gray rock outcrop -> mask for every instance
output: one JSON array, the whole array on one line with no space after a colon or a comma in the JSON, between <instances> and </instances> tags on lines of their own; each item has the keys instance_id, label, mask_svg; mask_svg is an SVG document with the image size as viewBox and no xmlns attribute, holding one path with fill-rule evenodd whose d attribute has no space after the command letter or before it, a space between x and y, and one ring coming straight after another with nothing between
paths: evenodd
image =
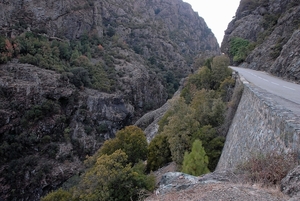
<instances>
[{"instance_id":1,"label":"gray rock outcrop","mask_svg":"<svg viewBox=\"0 0 300 201\"><path fill-rule=\"evenodd\" d=\"M194 176L190 175L180 172L169 172L164 174L161 178L159 183L159 187L156 191L157 194L166 194L168 193L182 190L195 187L198 184L203 184L218 183L229 182L233 183L237 182L238 178L231 171L225 170L227 171L217 171L200 176Z\"/></svg>"},{"instance_id":2,"label":"gray rock outcrop","mask_svg":"<svg viewBox=\"0 0 300 201\"><path fill-rule=\"evenodd\" d=\"M296 201L297 197L290 198L277 190L270 187L269 188L265 188L257 184L252 185L248 184L244 181L243 176L230 170L223 170L221 171L216 171L197 177L178 172L170 172L163 174L160 180L159 187L154 194L146 198L147 201L164 200L177 200L181 201L190 200L196 201L227 200L238 201L242 200L249 201L257 200L270 201Z\"/></svg>"},{"instance_id":3,"label":"gray rock outcrop","mask_svg":"<svg viewBox=\"0 0 300 201\"><path fill-rule=\"evenodd\" d=\"M87 89L80 91L57 73L30 65L12 63L7 65L2 65L0 69L0 123L1 143L0 176L0 198L5 200L13 197L17 198L21 195L31 200L36 200L46 192L58 187L66 180L84 170L83 161L87 155L91 155L98 150L105 140L114 137L115 132L128 124L133 113L133 108L124 102L123 98L113 94L102 93L95 90ZM16 195L11 194L14 188Z\"/></svg>"},{"instance_id":4,"label":"gray rock outcrop","mask_svg":"<svg viewBox=\"0 0 300 201\"><path fill-rule=\"evenodd\" d=\"M297 167L291 170L288 174L281 182L280 188L282 192L288 195L293 198L290 200L299 200L300 198L300 166L297 166Z\"/></svg>"},{"instance_id":5,"label":"gray rock outcrop","mask_svg":"<svg viewBox=\"0 0 300 201\"><path fill-rule=\"evenodd\" d=\"M299 26L300 4L298 1L282 0L270 1L272 0L259 1L250 1L242 0L234 18L229 24L222 42L221 48L222 52L227 53L233 60L233 56L230 53L230 42L232 38L239 37L247 40L255 46L255 48L249 52L245 62L241 64L232 62L234 64L238 64L251 69L267 71L274 75L298 82L300 77L300 66L299 61L300 57L299 52Z\"/></svg>"},{"instance_id":6,"label":"gray rock outcrop","mask_svg":"<svg viewBox=\"0 0 300 201\"><path fill-rule=\"evenodd\" d=\"M125 101L134 106L134 120L136 120L146 112L159 108L172 96L167 90L166 82L174 82L177 86L180 80L193 71L192 65L194 57L207 58L220 53L219 47L216 39L204 20L193 11L190 5L179 0L124 1L116 0L111 1L106 0L102 1L93 0L75 1L66 0L62 1L55 0L45 1L30 0L30 1L13 0L0 2L0 22L0 34L10 37L14 37L28 30L41 34L50 38L60 38L66 40L76 39L85 34L95 34L107 43L103 50L109 51L118 76L117 83L117 91L124 96Z\"/></svg>"}]
</instances>

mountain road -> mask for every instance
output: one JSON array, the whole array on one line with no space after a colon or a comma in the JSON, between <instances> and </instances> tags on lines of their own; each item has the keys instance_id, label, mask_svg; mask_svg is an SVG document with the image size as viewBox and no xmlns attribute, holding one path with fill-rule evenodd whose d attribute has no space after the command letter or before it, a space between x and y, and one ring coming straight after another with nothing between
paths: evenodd
<instances>
[{"instance_id":1,"label":"mountain road","mask_svg":"<svg viewBox=\"0 0 300 201\"><path fill-rule=\"evenodd\" d=\"M291 110L296 114L300 115L300 85L290 82L283 80L268 73L267 72L259 71L237 67L230 66L230 68L236 71L250 83L275 95L281 98L280 104Z\"/></svg>"}]
</instances>

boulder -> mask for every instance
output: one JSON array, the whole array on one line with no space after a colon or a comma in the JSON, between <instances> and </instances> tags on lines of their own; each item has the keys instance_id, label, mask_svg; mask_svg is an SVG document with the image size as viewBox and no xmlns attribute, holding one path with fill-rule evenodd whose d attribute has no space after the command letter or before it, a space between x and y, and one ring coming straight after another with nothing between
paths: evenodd
<instances>
[{"instance_id":1,"label":"boulder","mask_svg":"<svg viewBox=\"0 0 300 201\"><path fill-rule=\"evenodd\" d=\"M294 199L298 198L299 201L300 199L300 166L297 166L297 167L293 169L288 173L286 177L282 179L281 183L280 188L283 193L288 195Z\"/></svg>"}]
</instances>

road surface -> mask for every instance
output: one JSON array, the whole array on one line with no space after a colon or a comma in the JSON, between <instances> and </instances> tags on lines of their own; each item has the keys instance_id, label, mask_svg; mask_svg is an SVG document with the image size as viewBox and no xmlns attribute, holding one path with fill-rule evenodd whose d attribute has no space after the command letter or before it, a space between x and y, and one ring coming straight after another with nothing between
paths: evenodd
<instances>
[{"instance_id":1,"label":"road surface","mask_svg":"<svg viewBox=\"0 0 300 201\"><path fill-rule=\"evenodd\" d=\"M231 68L236 71L246 79L246 80L254 85L274 94L282 98L290 101L296 104L297 108L296 109L300 111L300 85L285 81L277 77L271 75L265 72L242 68L229 66ZM294 104L293 109L294 110L295 109L295 105ZM287 106L288 102L284 105Z\"/></svg>"}]
</instances>

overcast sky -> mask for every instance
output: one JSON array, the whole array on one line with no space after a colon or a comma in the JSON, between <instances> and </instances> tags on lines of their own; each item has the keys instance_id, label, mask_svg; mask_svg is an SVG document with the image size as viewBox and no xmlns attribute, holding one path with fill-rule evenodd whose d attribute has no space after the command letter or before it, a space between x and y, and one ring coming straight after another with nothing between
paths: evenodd
<instances>
[{"instance_id":1,"label":"overcast sky","mask_svg":"<svg viewBox=\"0 0 300 201\"><path fill-rule=\"evenodd\" d=\"M235 13L238 7L240 0L183 0L184 2L188 2L192 7L194 11L198 12L199 16L201 16L205 21L207 25L212 31L217 39L220 46L223 39L225 29L226 30L229 23L232 19L233 16L235 16Z\"/></svg>"}]
</instances>

